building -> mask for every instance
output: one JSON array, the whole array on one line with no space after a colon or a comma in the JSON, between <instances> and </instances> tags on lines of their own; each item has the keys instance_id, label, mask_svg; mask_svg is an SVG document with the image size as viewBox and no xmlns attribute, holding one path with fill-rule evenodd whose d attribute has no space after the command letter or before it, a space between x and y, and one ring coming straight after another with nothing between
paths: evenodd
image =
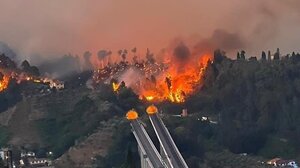
<instances>
[{"instance_id":1,"label":"building","mask_svg":"<svg viewBox=\"0 0 300 168\"><path fill-rule=\"evenodd\" d=\"M59 81L52 81L52 83L51 81L49 85L50 87L51 88L56 88L58 90L64 89L64 83Z\"/></svg>"},{"instance_id":2,"label":"building","mask_svg":"<svg viewBox=\"0 0 300 168\"><path fill-rule=\"evenodd\" d=\"M267 162L267 164L272 165L276 167L280 167L293 168L299 168L297 164L294 160L284 160L280 158L275 158Z\"/></svg>"},{"instance_id":3,"label":"building","mask_svg":"<svg viewBox=\"0 0 300 168\"><path fill-rule=\"evenodd\" d=\"M23 151L21 153L21 158L26 157L35 157L35 153L30 151L29 152Z\"/></svg>"},{"instance_id":4,"label":"building","mask_svg":"<svg viewBox=\"0 0 300 168\"><path fill-rule=\"evenodd\" d=\"M51 165L52 163L50 159L44 158L28 158L28 163L30 167L35 168L46 167Z\"/></svg>"},{"instance_id":5,"label":"building","mask_svg":"<svg viewBox=\"0 0 300 168\"><path fill-rule=\"evenodd\" d=\"M287 167L294 168L298 168L298 166L295 161L291 160L279 160L276 162L276 166L281 167Z\"/></svg>"},{"instance_id":6,"label":"building","mask_svg":"<svg viewBox=\"0 0 300 168\"><path fill-rule=\"evenodd\" d=\"M181 117L187 117L188 116L188 112L186 108L184 109L182 109Z\"/></svg>"},{"instance_id":7,"label":"building","mask_svg":"<svg viewBox=\"0 0 300 168\"><path fill-rule=\"evenodd\" d=\"M4 166L7 168L13 168L12 152L12 151L7 148L4 148L0 150L0 156L4 163Z\"/></svg>"}]
</instances>

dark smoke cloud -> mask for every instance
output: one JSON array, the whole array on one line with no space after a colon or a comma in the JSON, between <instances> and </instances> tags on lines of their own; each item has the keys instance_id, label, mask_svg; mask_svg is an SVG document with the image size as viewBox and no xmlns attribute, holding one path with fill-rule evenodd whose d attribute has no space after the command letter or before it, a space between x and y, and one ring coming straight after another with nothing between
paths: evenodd
<instances>
[{"instance_id":1,"label":"dark smoke cloud","mask_svg":"<svg viewBox=\"0 0 300 168\"><path fill-rule=\"evenodd\" d=\"M182 42L180 42L176 48L175 46L174 52L173 54L176 60L182 62L186 62L189 58L191 55L191 53L188 47Z\"/></svg>"},{"instance_id":2,"label":"dark smoke cloud","mask_svg":"<svg viewBox=\"0 0 300 168\"><path fill-rule=\"evenodd\" d=\"M52 60L50 60L42 64L38 67L40 70L42 74L46 74L54 78L63 78L72 74L73 74L77 73L81 71L80 68L79 58L70 54L69 55L65 55L62 57L56 58Z\"/></svg>"},{"instance_id":3,"label":"dark smoke cloud","mask_svg":"<svg viewBox=\"0 0 300 168\"><path fill-rule=\"evenodd\" d=\"M195 52L199 54L207 53L205 52L211 53L216 49L221 49L226 51L230 53L230 52L234 52L245 47L247 42L246 41L246 40L242 38L239 34L234 33L230 33L224 30L218 29L214 31L214 32L210 38L204 39L198 42L194 47L194 52Z\"/></svg>"}]
</instances>

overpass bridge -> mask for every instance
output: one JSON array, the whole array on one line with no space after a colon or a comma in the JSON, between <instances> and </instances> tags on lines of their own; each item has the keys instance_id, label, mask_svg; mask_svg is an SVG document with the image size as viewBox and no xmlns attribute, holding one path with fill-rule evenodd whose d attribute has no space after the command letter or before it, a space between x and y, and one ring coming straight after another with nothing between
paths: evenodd
<instances>
[{"instance_id":1,"label":"overpass bridge","mask_svg":"<svg viewBox=\"0 0 300 168\"><path fill-rule=\"evenodd\" d=\"M140 154L141 164L141 168L166 168L165 164L164 164L162 159L149 136L143 126L138 119L138 114L134 111L132 110L127 113L127 117L131 122L132 131L137 141L138 145L138 149Z\"/></svg>"},{"instance_id":2,"label":"overpass bridge","mask_svg":"<svg viewBox=\"0 0 300 168\"><path fill-rule=\"evenodd\" d=\"M137 112L133 111L129 111L127 114L127 119L131 121L132 131L138 143L138 146L141 158L141 168L149 168L142 164L146 161L150 167L159 168L159 166L166 168L188 168L187 164L179 151L170 134L159 115L158 114L158 109L154 105L150 105L146 110L157 137L160 143L160 155L145 130L143 126L139 123L138 118ZM148 150L142 150L146 148ZM137 132L139 132L138 134L137 136Z\"/></svg>"}]
</instances>

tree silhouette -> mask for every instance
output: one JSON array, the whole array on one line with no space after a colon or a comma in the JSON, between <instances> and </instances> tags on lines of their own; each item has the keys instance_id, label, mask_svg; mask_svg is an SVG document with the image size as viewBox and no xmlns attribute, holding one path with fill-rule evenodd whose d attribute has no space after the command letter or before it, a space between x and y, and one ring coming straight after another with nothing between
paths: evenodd
<instances>
[{"instance_id":1,"label":"tree silhouette","mask_svg":"<svg viewBox=\"0 0 300 168\"><path fill-rule=\"evenodd\" d=\"M263 51L262 50L261 60L266 60L267 58L266 57L266 53Z\"/></svg>"},{"instance_id":2,"label":"tree silhouette","mask_svg":"<svg viewBox=\"0 0 300 168\"><path fill-rule=\"evenodd\" d=\"M268 61L271 61L271 51L269 49L268 54Z\"/></svg>"},{"instance_id":3,"label":"tree silhouette","mask_svg":"<svg viewBox=\"0 0 300 168\"><path fill-rule=\"evenodd\" d=\"M246 53L243 49L241 52L241 59L245 60L246 59L245 54Z\"/></svg>"},{"instance_id":4,"label":"tree silhouette","mask_svg":"<svg viewBox=\"0 0 300 168\"><path fill-rule=\"evenodd\" d=\"M279 48L277 48L276 53L274 55L274 60L279 60L280 58L280 53Z\"/></svg>"},{"instance_id":5,"label":"tree silhouette","mask_svg":"<svg viewBox=\"0 0 300 168\"><path fill-rule=\"evenodd\" d=\"M238 60L242 57L240 57L240 54L241 53L237 52L237 58Z\"/></svg>"}]
</instances>

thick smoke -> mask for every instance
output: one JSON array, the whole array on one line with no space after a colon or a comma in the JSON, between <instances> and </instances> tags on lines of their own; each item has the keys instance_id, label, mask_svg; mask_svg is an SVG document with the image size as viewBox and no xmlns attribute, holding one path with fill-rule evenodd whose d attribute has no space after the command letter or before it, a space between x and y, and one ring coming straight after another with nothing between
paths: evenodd
<instances>
[{"instance_id":1,"label":"thick smoke","mask_svg":"<svg viewBox=\"0 0 300 168\"><path fill-rule=\"evenodd\" d=\"M133 86L138 85L137 81L140 81L144 77L138 69L134 68L130 68L127 70L119 76L117 77L118 81L119 82L123 82L121 81L125 82L126 86L129 87L135 87Z\"/></svg>"},{"instance_id":2,"label":"thick smoke","mask_svg":"<svg viewBox=\"0 0 300 168\"><path fill-rule=\"evenodd\" d=\"M47 61L39 66L38 67L42 73L42 74L46 74L53 78L62 78L67 76L71 74L77 73L81 71L80 68L80 62L79 58L70 54L62 57Z\"/></svg>"},{"instance_id":3,"label":"thick smoke","mask_svg":"<svg viewBox=\"0 0 300 168\"><path fill-rule=\"evenodd\" d=\"M218 29L214 31L214 32L210 38L204 39L196 43L194 47L194 52L196 52L198 54L213 53L213 50L220 49L224 50L230 53L234 52L237 50L242 49L247 46L246 45L247 41L244 39L238 34L234 33L230 33L224 30Z\"/></svg>"},{"instance_id":4,"label":"thick smoke","mask_svg":"<svg viewBox=\"0 0 300 168\"><path fill-rule=\"evenodd\" d=\"M117 53L118 49L137 47L141 52L149 48L156 54L162 48L168 45L169 41L175 37L191 38L194 42L206 44L210 46L232 50L243 48L250 54L259 54L263 50L280 47L283 53L290 52L294 50L299 52L300 6L300 0L254 0L250 1L232 0L223 1L217 0L163 1L159 0L145 1L136 0L126 1L113 1L109 0L93 1L89 0L83 1L64 0L60 1L53 1L18 0L1 2L0 19L1 23L0 32L0 39L16 50L16 53L30 61L37 59L34 55L48 59L70 53L82 53L87 50L91 51L95 56L100 48L107 48Z\"/></svg>"},{"instance_id":5,"label":"thick smoke","mask_svg":"<svg viewBox=\"0 0 300 168\"><path fill-rule=\"evenodd\" d=\"M178 46L175 47L173 55L174 55L176 60L182 62L186 62L189 58L191 55L189 48L182 42L180 42Z\"/></svg>"},{"instance_id":6,"label":"thick smoke","mask_svg":"<svg viewBox=\"0 0 300 168\"><path fill-rule=\"evenodd\" d=\"M11 59L16 59L16 55L14 51L5 43L1 41L0 42L0 54L4 54Z\"/></svg>"}]
</instances>

